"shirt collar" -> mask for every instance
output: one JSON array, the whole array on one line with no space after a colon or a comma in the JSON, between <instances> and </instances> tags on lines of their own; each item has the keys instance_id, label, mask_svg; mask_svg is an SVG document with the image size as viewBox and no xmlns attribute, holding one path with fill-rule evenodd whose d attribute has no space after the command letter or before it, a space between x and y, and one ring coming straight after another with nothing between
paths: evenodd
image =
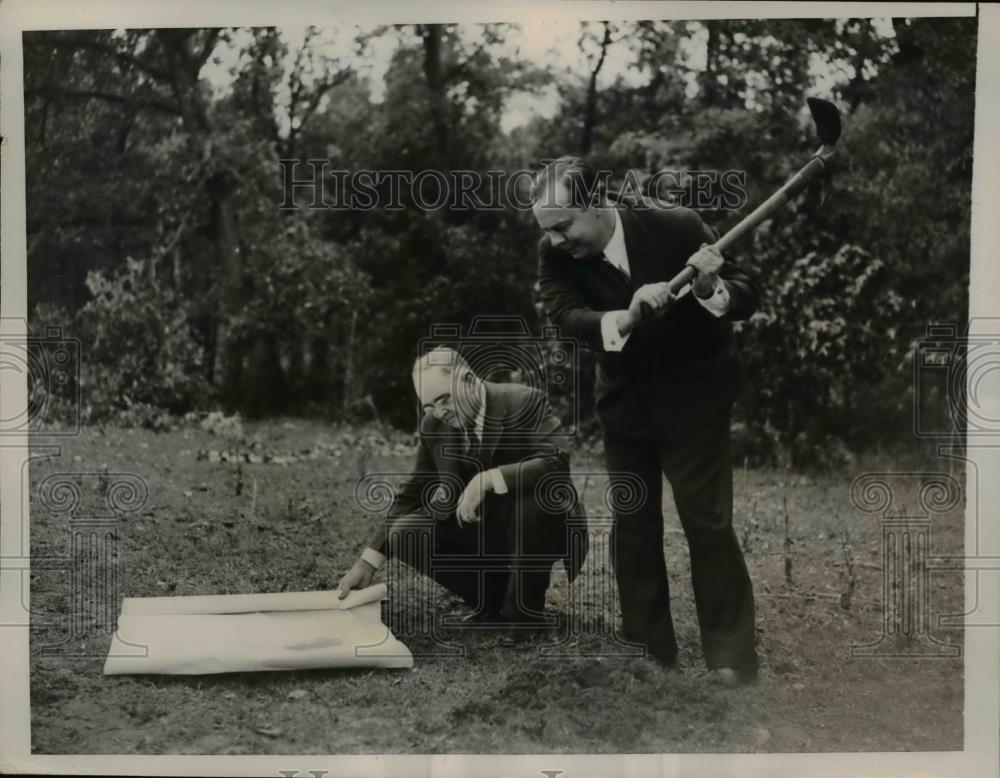
<instances>
[{"instance_id":1,"label":"shirt collar","mask_svg":"<svg viewBox=\"0 0 1000 778\"><path fill-rule=\"evenodd\" d=\"M476 417L474 425L474 432L481 442L482 441L485 424L486 408L486 390L484 381L480 381L479 398L479 410Z\"/></svg>"},{"instance_id":2,"label":"shirt collar","mask_svg":"<svg viewBox=\"0 0 1000 778\"><path fill-rule=\"evenodd\" d=\"M624 232L618 208L612 207L615 222L613 232L603 252L605 260L614 266L627 274L629 273L628 258L626 248Z\"/></svg>"}]
</instances>

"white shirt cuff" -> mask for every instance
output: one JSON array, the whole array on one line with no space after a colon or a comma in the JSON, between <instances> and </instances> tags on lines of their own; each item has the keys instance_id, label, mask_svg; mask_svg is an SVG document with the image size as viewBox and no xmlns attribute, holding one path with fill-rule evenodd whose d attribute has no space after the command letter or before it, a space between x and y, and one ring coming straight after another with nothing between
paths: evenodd
<instances>
[{"instance_id":1,"label":"white shirt cuff","mask_svg":"<svg viewBox=\"0 0 1000 778\"><path fill-rule=\"evenodd\" d=\"M374 549L367 546L361 553L361 559L367 562L376 569L381 568L385 561L385 555Z\"/></svg>"},{"instance_id":2,"label":"white shirt cuff","mask_svg":"<svg viewBox=\"0 0 1000 778\"><path fill-rule=\"evenodd\" d=\"M501 472L499 468L492 468L487 472L492 482L493 490L496 494L505 494L508 492L508 488Z\"/></svg>"},{"instance_id":3,"label":"white shirt cuff","mask_svg":"<svg viewBox=\"0 0 1000 778\"><path fill-rule=\"evenodd\" d=\"M622 350L629 337L630 333L625 335L621 335L618 329L617 321L618 315L623 311L612 311L605 314L601 320L601 327L604 350L610 352L618 352Z\"/></svg>"},{"instance_id":4,"label":"white shirt cuff","mask_svg":"<svg viewBox=\"0 0 1000 778\"><path fill-rule=\"evenodd\" d=\"M717 278L716 282L712 295L707 298L701 298L696 295L693 295L703 307L717 317L721 317L728 311L730 302L730 295L727 287L721 278Z\"/></svg>"}]
</instances>

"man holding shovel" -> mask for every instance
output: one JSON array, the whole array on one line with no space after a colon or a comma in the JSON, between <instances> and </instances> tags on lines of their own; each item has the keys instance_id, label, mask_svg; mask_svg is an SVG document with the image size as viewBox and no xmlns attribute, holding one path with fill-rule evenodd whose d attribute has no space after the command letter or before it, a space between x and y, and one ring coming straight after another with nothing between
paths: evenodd
<instances>
[{"instance_id":1,"label":"man holding shovel","mask_svg":"<svg viewBox=\"0 0 1000 778\"><path fill-rule=\"evenodd\" d=\"M756 283L712 246L714 237L695 212L682 208L612 205L599 190L597 173L585 160L565 156L549 164L535 177L532 210L544 234L539 245L539 283L545 310L564 335L575 338L598 353L597 411L603 430L606 464L618 505L612 537L613 561L620 595L624 638L644 645L648 653L667 666L676 665L678 649L671 615L663 546L662 476L669 481L690 552L692 579L704 657L715 679L728 686L755 680L759 663L755 647L753 589L732 522L732 473L729 450L731 409L740 374L731 321L749 318L758 305ZM672 289L668 282L688 266L693 274L690 288Z\"/></svg>"},{"instance_id":2,"label":"man holding shovel","mask_svg":"<svg viewBox=\"0 0 1000 778\"><path fill-rule=\"evenodd\" d=\"M668 665L676 664L677 646L669 608L669 591L663 553L662 472L669 481L689 547L695 600L705 661L716 679L729 686L751 681L757 677L752 584L732 524L732 474L729 453L729 416L740 373L730 321L751 317L758 303L754 280L722 256L725 250L750 233L814 181L826 174L837 155L842 126L838 108L827 100L809 96L807 102L821 146L788 181L717 241L695 213L684 208L618 207L606 201L593 168L580 158L563 157L547 165L533 181L533 213L544 233L539 245L539 284L546 312L563 331L598 352L597 412L603 428L606 463L613 488L618 489L612 543L625 637L643 644L651 655Z\"/></svg>"}]
</instances>

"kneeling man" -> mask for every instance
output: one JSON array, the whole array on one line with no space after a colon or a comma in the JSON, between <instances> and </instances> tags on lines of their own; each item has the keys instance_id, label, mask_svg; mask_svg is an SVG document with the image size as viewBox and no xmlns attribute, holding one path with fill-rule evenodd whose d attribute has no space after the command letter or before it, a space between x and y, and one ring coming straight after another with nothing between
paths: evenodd
<instances>
[{"instance_id":1,"label":"kneeling man","mask_svg":"<svg viewBox=\"0 0 1000 778\"><path fill-rule=\"evenodd\" d=\"M413 383L424 412L415 469L397 491L387 517L338 587L342 598L352 589L366 586L387 557L397 557L459 596L473 609L471 619L527 624L541 619L553 562L563 558L571 582L583 564L587 549L586 526L571 526L567 519L580 513L570 477L568 455L558 446L560 423L549 408L543 392L520 384L498 384L480 379L458 352L441 346L418 358L413 369Z\"/></svg>"}]
</instances>

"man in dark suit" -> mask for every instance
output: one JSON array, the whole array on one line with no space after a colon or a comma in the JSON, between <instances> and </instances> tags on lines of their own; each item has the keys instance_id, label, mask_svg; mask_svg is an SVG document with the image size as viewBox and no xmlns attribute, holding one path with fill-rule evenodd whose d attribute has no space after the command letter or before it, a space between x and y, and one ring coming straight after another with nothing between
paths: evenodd
<instances>
[{"instance_id":1,"label":"man in dark suit","mask_svg":"<svg viewBox=\"0 0 1000 778\"><path fill-rule=\"evenodd\" d=\"M542 392L520 384L497 384L481 380L458 352L440 346L417 360L413 372L414 385L424 411L415 469L396 494L385 524L381 525L339 586L341 598L351 589L365 586L388 556L400 559L461 597L472 609L475 620L513 624L537 623L541 619L553 562L563 558L571 581L578 573L587 551L586 527L569 526L568 519L579 512L569 473L568 454L559 447L560 421L552 413Z\"/></svg>"},{"instance_id":2,"label":"man in dark suit","mask_svg":"<svg viewBox=\"0 0 1000 778\"><path fill-rule=\"evenodd\" d=\"M549 164L535 179L533 212L544 233L539 245L539 284L545 311L565 337L573 337L598 353L597 412L602 426L607 469L613 485L632 490L636 475L643 486L628 512L616 511L612 542L625 637L643 644L649 653L668 666L676 665L677 645L670 611L668 582L663 551L662 472L670 484L689 547L694 593L705 660L715 679L729 686L756 679L758 663L754 640L754 602L751 581L732 524L732 472L729 454L730 414L740 374L731 321L748 318L758 306L754 280L708 245L715 239L696 213L683 207L612 206L599 190L597 172L584 160L566 156ZM672 297L666 283L687 265L698 271L691 288ZM644 319L643 303L653 315Z\"/></svg>"}]
</instances>

